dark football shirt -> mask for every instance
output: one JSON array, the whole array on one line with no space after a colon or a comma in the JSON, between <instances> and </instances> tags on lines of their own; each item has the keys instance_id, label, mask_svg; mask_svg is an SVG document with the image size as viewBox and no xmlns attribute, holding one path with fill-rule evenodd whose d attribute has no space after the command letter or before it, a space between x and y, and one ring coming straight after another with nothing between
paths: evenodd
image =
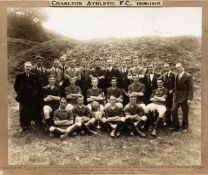
<instances>
[{"instance_id":1,"label":"dark football shirt","mask_svg":"<svg viewBox=\"0 0 208 175\"><path fill-rule=\"evenodd\" d=\"M136 92L141 92L145 93L145 85L141 83L137 82L139 83L131 83L133 84L129 85L128 90L129 93ZM137 102L138 104L143 103L143 100L144 102L143 96L137 96Z\"/></svg>"},{"instance_id":2,"label":"dark football shirt","mask_svg":"<svg viewBox=\"0 0 208 175\"><path fill-rule=\"evenodd\" d=\"M163 87L164 88L158 88L154 89L152 93L150 98L153 98L155 95L159 97L165 96L163 97L166 99L168 94L168 90L167 89ZM158 104L164 104L164 106L166 102L158 101L157 102L153 102L153 103Z\"/></svg>"},{"instance_id":3,"label":"dark football shirt","mask_svg":"<svg viewBox=\"0 0 208 175\"><path fill-rule=\"evenodd\" d=\"M55 86L52 88L51 87L47 85L48 86L44 86L42 89L43 93L43 98L47 97L48 95L59 96L60 98L60 92L59 88ZM53 110L57 109L59 105L59 101L55 100L50 100L52 101L48 101L44 102L44 104L50 106Z\"/></svg>"},{"instance_id":4,"label":"dark football shirt","mask_svg":"<svg viewBox=\"0 0 208 175\"><path fill-rule=\"evenodd\" d=\"M65 87L65 94L66 96L72 94L70 93L75 94L76 94L80 93L81 95L81 90L79 86L69 86ZM67 102L72 104L75 105L77 104L77 98L73 98L75 99L67 99Z\"/></svg>"},{"instance_id":5,"label":"dark football shirt","mask_svg":"<svg viewBox=\"0 0 208 175\"><path fill-rule=\"evenodd\" d=\"M107 99L109 99L111 95L115 96L117 99L119 96L123 96L122 90L120 88L116 87L115 89L111 87L110 86L107 90Z\"/></svg>"},{"instance_id":6,"label":"dark football shirt","mask_svg":"<svg viewBox=\"0 0 208 175\"><path fill-rule=\"evenodd\" d=\"M105 115L107 118L110 117L118 116L122 117L123 116L123 112L122 109L117 107L117 106L114 108L111 107L111 105L109 106L105 109Z\"/></svg>"},{"instance_id":7,"label":"dark football shirt","mask_svg":"<svg viewBox=\"0 0 208 175\"><path fill-rule=\"evenodd\" d=\"M130 103L126 105L124 109L125 116L126 115L134 115L138 114L140 116L144 115L144 111L142 107L137 105L133 106L130 105Z\"/></svg>"},{"instance_id":8,"label":"dark football shirt","mask_svg":"<svg viewBox=\"0 0 208 175\"><path fill-rule=\"evenodd\" d=\"M74 114L80 117L86 116L87 117L91 118L91 113L88 107L83 105L84 106L78 106L78 105L74 107L72 111L73 111Z\"/></svg>"}]
</instances>

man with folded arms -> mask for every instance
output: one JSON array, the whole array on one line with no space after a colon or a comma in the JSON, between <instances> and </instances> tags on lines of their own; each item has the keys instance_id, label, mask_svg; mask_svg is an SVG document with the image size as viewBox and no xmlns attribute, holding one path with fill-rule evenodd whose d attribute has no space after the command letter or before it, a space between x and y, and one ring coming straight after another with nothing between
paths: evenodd
<instances>
[{"instance_id":1,"label":"man with folded arms","mask_svg":"<svg viewBox=\"0 0 208 175\"><path fill-rule=\"evenodd\" d=\"M84 102L84 97L82 95L78 96L78 100L77 98L78 104L72 109L74 110L72 110L75 116L75 117L79 117L83 123L85 123L87 127L91 128L95 125L96 119L94 118L92 118L92 114L89 109L88 107L83 104Z\"/></svg>"},{"instance_id":2,"label":"man with folded arms","mask_svg":"<svg viewBox=\"0 0 208 175\"><path fill-rule=\"evenodd\" d=\"M130 94L130 100L129 104L126 105L124 109L125 119L125 124L126 122L127 126L130 126L132 130L130 133L130 135L134 135L134 133L140 136L141 137L146 137L146 135L142 132L141 132L140 128L144 125L147 119L147 117L145 115L143 108L141 106L137 105L137 98L134 94Z\"/></svg>"},{"instance_id":3,"label":"man with folded arms","mask_svg":"<svg viewBox=\"0 0 208 175\"><path fill-rule=\"evenodd\" d=\"M74 115L72 111L68 111L66 108L67 103L66 98L62 97L60 101L60 105L58 109L54 111L54 120L53 118L54 123L49 129L51 137L52 136L57 136L61 138L65 138L65 137L70 135L74 133L75 132L82 130L86 131L88 134L92 135L96 135L96 132L90 130L85 124L79 117Z\"/></svg>"},{"instance_id":4,"label":"man with folded arms","mask_svg":"<svg viewBox=\"0 0 208 175\"><path fill-rule=\"evenodd\" d=\"M120 131L124 125L125 119L123 115L123 108L120 107L116 105L116 97L111 95L109 99L109 104L105 109L105 115L101 120L102 126L107 129L106 130L110 131L110 135L111 137L115 137L120 135Z\"/></svg>"},{"instance_id":5,"label":"man with folded arms","mask_svg":"<svg viewBox=\"0 0 208 175\"><path fill-rule=\"evenodd\" d=\"M132 77L133 82L130 86L129 84L128 91L129 92L127 93L132 94L137 97L137 104L142 107L145 112L145 106L143 97L145 92L145 86L144 84L139 82L139 76L135 74Z\"/></svg>"},{"instance_id":6,"label":"man with folded arms","mask_svg":"<svg viewBox=\"0 0 208 175\"><path fill-rule=\"evenodd\" d=\"M69 84L66 88L65 86L65 95L67 100L67 104L68 103L66 108L68 109L66 110L71 110L73 109L76 104L77 106L77 100L78 96L82 95L81 94L81 90L80 87L75 84L77 80L76 77L72 76L69 81L70 81L70 86Z\"/></svg>"},{"instance_id":7,"label":"man with folded arms","mask_svg":"<svg viewBox=\"0 0 208 175\"><path fill-rule=\"evenodd\" d=\"M49 83L48 85L43 87L42 90L43 92L44 104L43 108L44 118L46 122L46 125L49 127L53 125L53 119L52 121L53 112L58 108L60 99L60 90L59 88L55 86L55 81L56 81L54 76L52 75L50 75L48 79Z\"/></svg>"},{"instance_id":8,"label":"man with folded arms","mask_svg":"<svg viewBox=\"0 0 208 175\"><path fill-rule=\"evenodd\" d=\"M116 77L112 77L111 82L112 87L111 85L111 87L107 88L107 100L108 102L105 106L105 108L109 106L110 105L109 100L110 100L110 96L113 96L117 98L115 98L116 102L116 105L120 108L122 109L123 107L123 103L122 105L123 99L123 93L121 89L117 87L117 79Z\"/></svg>"},{"instance_id":9,"label":"man with folded arms","mask_svg":"<svg viewBox=\"0 0 208 175\"><path fill-rule=\"evenodd\" d=\"M164 119L164 115L166 111L166 102L168 91L163 85L163 81L162 78L158 78L157 80L157 84L158 88L154 89L151 95L150 100L151 103L146 106L146 111L147 113L155 111L157 111L159 115L156 121L156 123L153 130L151 135L154 136L156 136L158 127L163 120ZM151 122L150 123L151 125Z\"/></svg>"},{"instance_id":10,"label":"man with folded arms","mask_svg":"<svg viewBox=\"0 0 208 175\"><path fill-rule=\"evenodd\" d=\"M100 128L100 127L99 123L103 115L104 111L104 105L103 107L104 99L104 93L101 89L97 87L98 85L98 79L94 77L93 79L92 77L92 88L88 89L87 92L87 101L89 104L87 106L90 110L91 111L93 116L96 120L98 123L98 128Z\"/></svg>"}]
</instances>

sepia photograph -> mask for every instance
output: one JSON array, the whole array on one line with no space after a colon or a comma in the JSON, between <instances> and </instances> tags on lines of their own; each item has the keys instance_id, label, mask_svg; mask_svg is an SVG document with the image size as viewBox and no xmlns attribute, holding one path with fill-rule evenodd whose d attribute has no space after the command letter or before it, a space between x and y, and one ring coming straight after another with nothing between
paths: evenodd
<instances>
[{"instance_id":1,"label":"sepia photograph","mask_svg":"<svg viewBox=\"0 0 208 175\"><path fill-rule=\"evenodd\" d=\"M130 8L54 8L27 8L9 7L7 11L8 106L8 165L81 165L92 166L96 165L113 166L201 166L201 95L202 73L201 69L202 53L201 49L202 31L202 7Z\"/></svg>"}]
</instances>

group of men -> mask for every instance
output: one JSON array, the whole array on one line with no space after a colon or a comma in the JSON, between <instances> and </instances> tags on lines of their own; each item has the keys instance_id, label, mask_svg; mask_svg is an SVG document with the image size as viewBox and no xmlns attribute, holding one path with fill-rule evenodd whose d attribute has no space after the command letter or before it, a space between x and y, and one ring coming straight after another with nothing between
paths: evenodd
<instances>
[{"instance_id":1,"label":"group of men","mask_svg":"<svg viewBox=\"0 0 208 175\"><path fill-rule=\"evenodd\" d=\"M17 94L16 101L19 102L21 132L31 129L31 123L35 123L35 126L46 127L52 136L57 136L63 138L69 135L80 133L82 134L87 133L91 135L97 135L96 129L103 129L110 134L111 137L118 137L123 131L127 131L131 135L138 135L141 137L146 137L146 132L151 130L151 135L156 137L158 128L163 125L168 126L170 130L187 132L188 126L189 101L193 100L193 79L191 75L185 72L182 63L175 64L176 73L173 73L169 64L165 63L161 74L155 73L155 65L152 63L147 64L147 59L142 59L142 66L139 62L139 58L133 59L133 67L129 68L125 59L121 60L121 64L119 65L111 59L107 60L107 65L105 69L100 66L100 60L94 60L94 64L91 68L87 66L87 60L82 60L82 66L78 68L75 64L74 60L70 60L65 56L54 60L52 68L46 69L43 65L43 57L38 55L35 59L36 63L34 67L30 62L24 62L24 72L17 75L14 86L14 88ZM180 126L178 112L178 107L182 108L183 115L182 126Z\"/></svg>"}]
</instances>

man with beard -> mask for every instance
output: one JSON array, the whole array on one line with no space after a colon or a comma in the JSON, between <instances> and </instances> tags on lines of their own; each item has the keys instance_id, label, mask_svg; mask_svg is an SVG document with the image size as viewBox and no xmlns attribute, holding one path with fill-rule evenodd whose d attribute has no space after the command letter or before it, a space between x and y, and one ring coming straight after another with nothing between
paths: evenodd
<instances>
[{"instance_id":1,"label":"man with beard","mask_svg":"<svg viewBox=\"0 0 208 175\"><path fill-rule=\"evenodd\" d=\"M33 74L31 72L32 64L29 62L25 62L24 65L24 72L17 75L15 80L14 87L15 91L17 94L16 100L19 104L20 120L20 128L21 126L20 132L22 132L28 129L31 129L31 120L35 120L36 119L34 115L35 115L35 108L38 91L40 86L37 77Z\"/></svg>"}]
</instances>

